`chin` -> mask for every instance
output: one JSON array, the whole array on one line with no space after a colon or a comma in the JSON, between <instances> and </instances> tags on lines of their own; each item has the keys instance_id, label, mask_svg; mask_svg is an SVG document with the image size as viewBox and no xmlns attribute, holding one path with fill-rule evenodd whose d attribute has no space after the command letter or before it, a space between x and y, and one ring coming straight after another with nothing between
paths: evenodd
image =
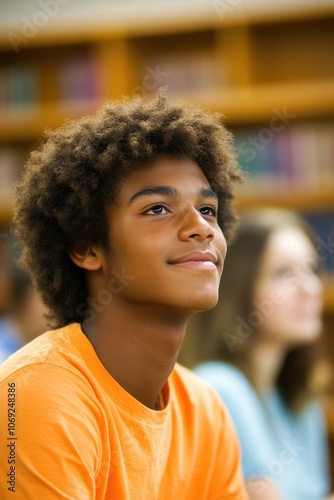
<instances>
[{"instance_id":1,"label":"chin","mask_svg":"<svg viewBox=\"0 0 334 500\"><path fill-rule=\"evenodd\" d=\"M211 310L212 309L217 305L218 299L218 295L217 293L214 295L204 295L206 296L197 297L192 303L192 309L194 313L202 312Z\"/></svg>"},{"instance_id":2,"label":"chin","mask_svg":"<svg viewBox=\"0 0 334 500\"><path fill-rule=\"evenodd\" d=\"M306 328L302 331L300 331L298 335L297 332L294 337L295 339L295 344L298 345L302 345L312 343L316 341L320 336L322 331L320 324L319 326L314 326L314 328Z\"/></svg>"}]
</instances>

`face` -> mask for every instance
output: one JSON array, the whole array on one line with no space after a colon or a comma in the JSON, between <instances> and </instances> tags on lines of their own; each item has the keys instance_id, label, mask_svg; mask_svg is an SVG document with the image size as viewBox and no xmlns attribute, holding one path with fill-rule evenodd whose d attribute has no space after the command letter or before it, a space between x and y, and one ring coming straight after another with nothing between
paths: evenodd
<instances>
[{"instance_id":1,"label":"face","mask_svg":"<svg viewBox=\"0 0 334 500\"><path fill-rule=\"evenodd\" d=\"M102 270L107 280L113 272L124 273L129 277L121 292L115 296L115 300L128 304L154 305L183 310L191 313L215 307L218 297L218 288L226 252L226 242L217 222L218 201L205 176L197 164L188 159L160 158L151 165L137 167L122 183L116 200L109 209L109 233L111 250L104 252Z\"/></svg>"},{"instance_id":2,"label":"face","mask_svg":"<svg viewBox=\"0 0 334 500\"><path fill-rule=\"evenodd\" d=\"M274 231L269 238L264 254L258 281L255 286L254 301L254 310L258 310L255 317L259 324L259 334L268 339L272 339L288 347L300 345L315 340L321 332L322 288L320 280L315 271L317 264L315 251L309 239L301 230L294 228L286 228Z\"/></svg>"}]
</instances>

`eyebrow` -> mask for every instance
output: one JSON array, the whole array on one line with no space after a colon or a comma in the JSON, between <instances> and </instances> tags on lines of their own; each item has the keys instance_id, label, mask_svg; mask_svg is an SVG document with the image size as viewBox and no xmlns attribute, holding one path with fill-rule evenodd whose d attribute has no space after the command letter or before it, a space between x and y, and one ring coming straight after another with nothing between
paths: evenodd
<instances>
[{"instance_id":1,"label":"eyebrow","mask_svg":"<svg viewBox=\"0 0 334 500\"><path fill-rule=\"evenodd\" d=\"M161 185L163 186L158 186L148 187L141 190L135 193L130 199L129 204L130 205L137 199L143 197L155 195L169 196L170 197L174 196L174 197L179 195L179 192L174 188L167 186ZM199 190L199 198L210 198L215 200L219 200L217 194L209 187L204 187Z\"/></svg>"}]
</instances>

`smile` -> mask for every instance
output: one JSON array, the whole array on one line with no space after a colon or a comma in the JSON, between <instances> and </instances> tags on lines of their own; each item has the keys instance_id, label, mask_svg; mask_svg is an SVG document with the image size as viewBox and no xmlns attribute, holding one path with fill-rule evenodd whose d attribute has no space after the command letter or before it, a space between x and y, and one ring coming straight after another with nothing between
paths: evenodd
<instances>
[{"instance_id":1,"label":"smile","mask_svg":"<svg viewBox=\"0 0 334 500\"><path fill-rule=\"evenodd\" d=\"M210 252L194 252L180 257L169 263L177 267L181 267L190 269L203 270L215 270L217 263L217 258Z\"/></svg>"},{"instance_id":2,"label":"smile","mask_svg":"<svg viewBox=\"0 0 334 500\"><path fill-rule=\"evenodd\" d=\"M194 261L191 260L187 261L173 264L174 266L192 269L203 270L216 270L216 264L210 261Z\"/></svg>"}]
</instances>

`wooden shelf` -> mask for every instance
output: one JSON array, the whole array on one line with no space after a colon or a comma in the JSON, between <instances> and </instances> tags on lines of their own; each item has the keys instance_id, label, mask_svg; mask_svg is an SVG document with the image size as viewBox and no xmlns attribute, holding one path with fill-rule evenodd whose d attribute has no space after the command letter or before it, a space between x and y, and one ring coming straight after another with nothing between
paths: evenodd
<instances>
[{"instance_id":1,"label":"wooden shelf","mask_svg":"<svg viewBox=\"0 0 334 500\"><path fill-rule=\"evenodd\" d=\"M329 211L334 210L334 201L333 190L332 188L324 189L319 193L309 194L305 193L301 194L286 194L283 196L275 196L274 191L274 186L268 187L268 194L266 195L259 193L250 197L236 196L236 207L239 211L264 207L273 207L284 208L306 212L318 212L329 210Z\"/></svg>"},{"instance_id":2,"label":"wooden shelf","mask_svg":"<svg viewBox=\"0 0 334 500\"><path fill-rule=\"evenodd\" d=\"M70 106L57 102L47 103L22 112L9 114L0 108L0 116L1 120L0 127L0 140L5 141L21 141L32 140L34 141L40 137L46 127L53 129L61 125L66 119L82 117L83 115L93 113L102 103L95 101L93 102L85 101L83 102L74 103Z\"/></svg>"},{"instance_id":3,"label":"wooden shelf","mask_svg":"<svg viewBox=\"0 0 334 500\"><path fill-rule=\"evenodd\" d=\"M266 85L261 86L230 89L210 90L182 95L178 95L174 97L183 97L213 112L222 112L228 125L236 124L252 124L256 122L269 122L275 115L276 110L285 115L290 122L295 118L329 116L334 114L334 78L329 80ZM39 138L45 127L55 128L62 124L65 119L78 117L84 114L93 112L102 104L102 100L91 102L87 101L69 106L60 102L54 102L43 104L27 112L11 114L0 109L1 122L0 127L0 140L27 140ZM308 98L312 94L312 99Z\"/></svg>"},{"instance_id":4,"label":"wooden shelf","mask_svg":"<svg viewBox=\"0 0 334 500\"><path fill-rule=\"evenodd\" d=\"M208 90L194 94L189 93L184 97L212 111L221 112L226 118L227 124L251 124L255 122L268 121L273 117L276 110L294 115L294 118L290 118L290 122L296 118L329 116L334 114L334 77L330 79L269 84L243 87L230 89Z\"/></svg>"},{"instance_id":5,"label":"wooden shelf","mask_svg":"<svg viewBox=\"0 0 334 500\"><path fill-rule=\"evenodd\" d=\"M0 206L0 225L4 226L9 225L12 219L12 205L9 201L8 203L2 204Z\"/></svg>"}]
</instances>

